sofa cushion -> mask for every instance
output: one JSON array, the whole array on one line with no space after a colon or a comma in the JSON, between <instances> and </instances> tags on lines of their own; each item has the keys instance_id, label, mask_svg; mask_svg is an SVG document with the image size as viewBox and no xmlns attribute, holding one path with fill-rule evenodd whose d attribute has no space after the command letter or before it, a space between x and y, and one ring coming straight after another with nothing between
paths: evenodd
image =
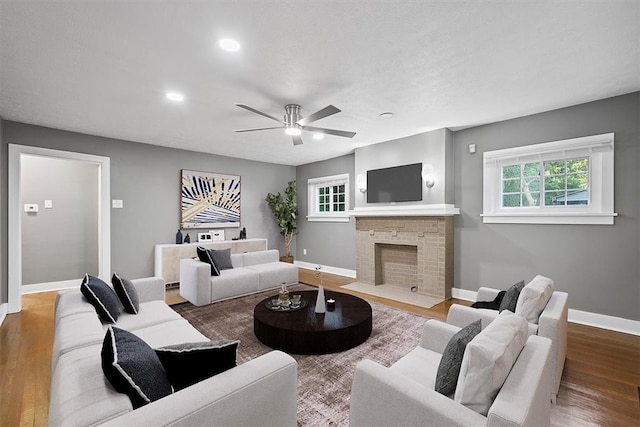
<instances>
[{"instance_id":1,"label":"sofa cushion","mask_svg":"<svg viewBox=\"0 0 640 427\"><path fill-rule=\"evenodd\" d=\"M109 323L115 323L119 317L120 311L120 302L116 294L112 288L99 278L86 274L81 284L80 289L85 298L91 303L102 320Z\"/></svg>"},{"instance_id":2,"label":"sofa cushion","mask_svg":"<svg viewBox=\"0 0 640 427\"><path fill-rule=\"evenodd\" d=\"M231 258L231 251L228 247L227 249L216 250L214 249L209 249L208 251L213 259L213 261L219 271L230 269L233 269L233 264Z\"/></svg>"},{"instance_id":3,"label":"sofa cushion","mask_svg":"<svg viewBox=\"0 0 640 427\"><path fill-rule=\"evenodd\" d=\"M164 301L155 300L142 303L140 305L139 311L137 315L133 315L125 312L121 314L115 325L119 328L134 332L139 329L168 322L175 320L181 319L181 316L169 307ZM104 328L106 332L106 325Z\"/></svg>"},{"instance_id":4,"label":"sofa cushion","mask_svg":"<svg viewBox=\"0 0 640 427\"><path fill-rule=\"evenodd\" d=\"M435 351L430 350L420 346L418 346L412 350L393 364L389 369L403 376L420 384L424 387L432 390L435 388L435 384L437 373L437 368L441 359L441 354Z\"/></svg>"},{"instance_id":5,"label":"sofa cushion","mask_svg":"<svg viewBox=\"0 0 640 427\"><path fill-rule=\"evenodd\" d=\"M116 273L114 271L112 278L112 285L126 312L132 314L137 314L139 309L139 300L136 288L135 287L130 280L121 277Z\"/></svg>"},{"instance_id":6,"label":"sofa cushion","mask_svg":"<svg viewBox=\"0 0 640 427\"><path fill-rule=\"evenodd\" d=\"M509 311L503 311L499 316L474 338L468 343L463 358L459 377L454 396L454 400L481 414L486 416L490 407L508 375L527 339L528 324L524 318Z\"/></svg>"},{"instance_id":7,"label":"sofa cushion","mask_svg":"<svg viewBox=\"0 0 640 427\"><path fill-rule=\"evenodd\" d=\"M219 270L216 266L212 257L210 251L201 246L199 246L196 248L198 259L202 262L209 264L211 269L211 276L217 276L220 274Z\"/></svg>"},{"instance_id":8,"label":"sofa cushion","mask_svg":"<svg viewBox=\"0 0 640 427\"><path fill-rule=\"evenodd\" d=\"M105 336L101 352L102 360L102 366L105 376L116 390L127 395L130 399L134 409L171 394L173 390L161 362L152 348L137 336L125 330L110 326Z\"/></svg>"},{"instance_id":9,"label":"sofa cushion","mask_svg":"<svg viewBox=\"0 0 640 427\"><path fill-rule=\"evenodd\" d=\"M282 283L291 284L297 283L298 279L298 269L295 265L288 263L278 261L268 263L251 265L244 268L259 272L259 289L267 289L282 285Z\"/></svg>"},{"instance_id":10,"label":"sofa cushion","mask_svg":"<svg viewBox=\"0 0 640 427\"><path fill-rule=\"evenodd\" d=\"M155 350L167 374L169 381L176 390L180 390L208 378L237 366L236 353L239 341L223 340L186 343L162 347Z\"/></svg>"},{"instance_id":11,"label":"sofa cushion","mask_svg":"<svg viewBox=\"0 0 640 427\"><path fill-rule=\"evenodd\" d=\"M515 309L515 313L520 315L526 319L530 323L538 324L538 320L542 312L546 306L553 292L554 284L553 280L538 274L531 282L524 287L520 293Z\"/></svg>"},{"instance_id":12,"label":"sofa cushion","mask_svg":"<svg viewBox=\"0 0 640 427\"><path fill-rule=\"evenodd\" d=\"M466 346L481 330L481 320L477 320L464 327L452 336L446 346L439 364L435 384L435 391L447 396L452 396L455 391Z\"/></svg>"},{"instance_id":13,"label":"sofa cushion","mask_svg":"<svg viewBox=\"0 0 640 427\"><path fill-rule=\"evenodd\" d=\"M520 293L524 285L524 281L520 281L509 288L505 293L500 303L499 308L499 312L506 310L508 310L514 313L516 308L516 304Z\"/></svg>"}]
</instances>

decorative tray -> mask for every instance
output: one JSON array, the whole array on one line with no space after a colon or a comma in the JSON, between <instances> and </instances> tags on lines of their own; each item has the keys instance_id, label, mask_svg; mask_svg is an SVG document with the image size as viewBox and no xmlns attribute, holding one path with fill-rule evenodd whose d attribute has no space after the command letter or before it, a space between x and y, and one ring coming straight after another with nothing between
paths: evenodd
<instances>
[{"instance_id":1,"label":"decorative tray","mask_svg":"<svg viewBox=\"0 0 640 427\"><path fill-rule=\"evenodd\" d=\"M308 303L306 300L302 299L300 300L300 304L296 306L291 305L288 307L283 307L279 305L273 305L272 302L274 300L278 301L276 296L275 298L268 300L265 304L268 309L273 311L282 312L291 312L299 310L303 308L307 307Z\"/></svg>"}]
</instances>

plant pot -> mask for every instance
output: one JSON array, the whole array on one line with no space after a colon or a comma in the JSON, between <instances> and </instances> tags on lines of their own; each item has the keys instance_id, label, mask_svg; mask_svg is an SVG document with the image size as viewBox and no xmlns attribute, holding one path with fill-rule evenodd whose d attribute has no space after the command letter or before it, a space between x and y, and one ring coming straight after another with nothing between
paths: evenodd
<instances>
[{"instance_id":1,"label":"plant pot","mask_svg":"<svg viewBox=\"0 0 640 427\"><path fill-rule=\"evenodd\" d=\"M279 258L281 262L285 262L293 264L294 260L294 257L292 256L282 256Z\"/></svg>"}]
</instances>

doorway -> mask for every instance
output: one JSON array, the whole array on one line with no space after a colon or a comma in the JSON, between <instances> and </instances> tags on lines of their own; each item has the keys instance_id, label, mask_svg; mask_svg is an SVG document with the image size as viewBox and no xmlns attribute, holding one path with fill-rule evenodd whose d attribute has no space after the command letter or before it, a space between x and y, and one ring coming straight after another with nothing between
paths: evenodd
<instances>
[{"instance_id":1,"label":"doorway","mask_svg":"<svg viewBox=\"0 0 640 427\"><path fill-rule=\"evenodd\" d=\"M110 272L110 212L109 208L110 192L110 167L109 158L72 152L9 144L8 236L9 240L8 267L8 312L13 313L21 310L21 295L25 293L59 289L77 286L84 272L109 280ZM52 185L44 184L43 180L51 181ZM36 268L26 264L38 263Z\"/></svg>"}]
</instances>

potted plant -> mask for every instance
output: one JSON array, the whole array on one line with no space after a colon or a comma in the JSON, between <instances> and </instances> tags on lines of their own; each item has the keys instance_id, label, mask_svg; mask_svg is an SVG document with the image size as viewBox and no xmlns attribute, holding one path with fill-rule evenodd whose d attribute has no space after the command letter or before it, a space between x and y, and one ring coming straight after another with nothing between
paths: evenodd
<instances>
[{"instance_id":1,"label":"potted plant","mask_svg":"<svg viewBox=\"0 0 640 427\"><path fill-rule=\"evenodd\" d=\"M285 256L280 258L283 261L293 263L293 258L291 251L291 243L294 235L297 234L297 213L296 190L296 181L289 181L284 193L284 197L279 191L277 194L269 193L265 199L275 218L281 234L284 238L285 248Z\"/></svg>"}]
</instances>

